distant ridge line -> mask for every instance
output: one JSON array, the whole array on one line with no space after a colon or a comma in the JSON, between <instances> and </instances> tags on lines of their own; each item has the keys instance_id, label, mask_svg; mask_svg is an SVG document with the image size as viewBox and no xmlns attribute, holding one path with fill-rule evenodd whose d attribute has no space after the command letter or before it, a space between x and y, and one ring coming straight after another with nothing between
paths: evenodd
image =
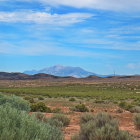
<instances>
[{"instance_id":1,"label":"distant ridge line","mask_svg":"<svg viewBox=\"0 0 140 140\"><path fill-rule=\"evenodd\" d=\"M133 75L129 76L116 76L100 77L95 75L91 75L84 78L78 78L70 76L57 76L44 73L40 73L32 75L22 73L16 72L0 72L0 80L54 80L58 79L62 80L66 79L65 80L69 79L70 80L77 80L75 79L88 80L92 79L94 80L109 79L127 79L136 78L140 78L139 74L138 76Z\"/></svg>"}]
</instances>

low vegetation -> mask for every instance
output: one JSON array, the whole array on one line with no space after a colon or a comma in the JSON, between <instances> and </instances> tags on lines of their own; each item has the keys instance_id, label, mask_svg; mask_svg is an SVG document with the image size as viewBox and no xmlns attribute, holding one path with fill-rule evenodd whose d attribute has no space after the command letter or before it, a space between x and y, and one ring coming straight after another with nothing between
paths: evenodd
<instances>
[{"instance_id":1,"label":"low vegetation","mask_svg":"<svg viewBox=\"0 0 140 140\"><path fill-rule=\"evenodd\" d=\"M89 109L83 104L79 104L77 105L76 105L70 109L72 109L72 111L81 112L89 112Z\"/></svg>"},{"instance_id":2,"label":"low vegetation","mask_svg":"<svg viewBox=\"0 0 140 140\"><path fill-rule=\"evenodd\" d=\"M130 110L130 112L135 113L140 113L140 106L134 106L136 107L132 107Z\"/></svg>"},{"instance_id":3,"label":"low vegetation","mask_svg":"<svg viewBox=\"0 0 140 140\"><path fill-rule=\"evenodd\" d=\"M6 88L2 87L0 88L0 92L11 94L14 94L22 96L25 95L25 96L29 95L36 96L42 97L41 96L50 98L51 97L68 97L72 98L77 97L92 98L96 99L97 103L102 102L105 100L109 100L114 102L122 100L131 99L139 101L140 99L140 97L138 93L140 90L140 85L133 85L135 84L130 85L123 83L125 84L119 83L115 84L111 83L105 83L101 84L86 85L80 84L72 84L57 86L57 84L53 86L39 87L16 87L18 88L8 87Z\"/></svg>"},{"instance_id":4,"label":"low vegetation","mask_svg":"<svg viewBox=\"0 0 140 140\"><path fill-rule=\"evenodd\" d=\"M136 113L133 119L135 126L135 128L131 125L129 129L128 129L136 138L140 135L136 133L138 133L140 128L140 115L139 117L140 109L140 86L138 82L133 84L119 83L116 84L112 83L92 84L69 84L59 85L59 83L55 83L51 86L47 83L50 86L38 87L18 87L14 86L4 87L0 87L0 108L9 112L5 118L7 122L1 116L4 117L0 111L0 139L1 140L29 140L32 134L34 140L64 140L62 132L63 130L65 135L69 139L79 127L79 123L80 125L80 131L71 139L74 140L134 140L128 132L120 130L117 122L109 115L105 113L101 113L94 115L90 112L98 113L99 111L104 112L108 112L112 114L121 122L127 117L127 121L132 124L132 119L132 113ZM122 125L120 122L120 127L128 128L128 125L124 123ZM21 123L25 123L31 130L27 129L24 125L20 126ZM25 134L25 127L29 132ZM13 111L16 115L11 114L13 109ZM10 94L19 95L17 97ZM79 122L79 116L81 116L80 118L80 124ZM26 135L22 139L22 135ZM35 133L37 138L34 138ZM11 124L13 127L9 128ZM5 126L8 127L4 130ZM75 128L73 130L73 124ZM33 129L39 129L37 131ZM31 124L34 122L36 124ZM9 125L5 123L9 123ZM12 96L5 96L10 95ZM15 124L18 123L18 125Z\"/></svg>"},{"instance_id":5,"label":"low vegetation","mask_svg":"<svg viewBox=\"0 0 140 140\"><path fill-rule=\"evenodd\" d=\"M1 94L0 116L0 140L47 140L63 140L63 135L61 131L57 128L53 126L52 126L48 123L44 123L36 118L34 115L29 115L28 111L26 107L28 106L28 103L24 102L20 102L23 100L17 97L10 96L6 98L6 96L2 96ZM5 97L8 103L4 102L5 101ZM2 99L3 97L3 101Z\"/></svg>"},{"instance_id":6,"label":"low vegetation","mask_svg":"<svg viewBox=\"0 0 140 140\"><path fill-rule=\"evenodd\" d=\"M113 120L111 116L105 113L100 113L92 117L91 114L87 114L83 116L82 115L81 121L80 130L79 134L77 134L71 138L73 139L71 140L133 140L133 139L128 132L120 130L119 131L118 123L114 120Z\"/></svg>"},{"instance_id":7,"label":"low vegetation","mask_svg":"<svg viewBox=\"0 0 140 140\"><path fill-rule=\"evenodd\" d=\"M138 103L134 102L129 103L125 101L126 102L122 101L124 102L120 102L119 105L120 107L131 112L132 113L140 113L140 107Z\"/></svg>"},{"instance_id":8,"label":"low vegetation","mask_svg":"<svg viewBox=\"0 0 140 140\"><path fill-rule=\"evenodd\" d=\"M140 130L140 113L136 113L138 114L135 114L133 119L134 121L134 125L135 123L136 128Z\"/></svg>"},{"instance_id":9,"label":"low vegetation","mask_svg":"<svg viewBox=\"0 0 140 140\"><path fill-rule=\"evenodd\" d=\"M62 122L62 123L64 127L69 125L70 121L70 119L66 116L62 114L56 114L50 118L53 120L56 120L60 122Z\"/></svg>"},{"instance_id":10,"label":"low vegetation","mask_svg":"<svg viewBox=\"0 0 140 140\"><path fill-rule=\"evenodd\" d=\"M60 129L64 127L65 127L62 121L57 120L59 119L46 118L45 118L44 122L45 122L50 125L54 127L60 128Z\"/></svg>"},{"instance_id":11,"label":"low vegetation","mask_svg":"<svg viewBox=\"0 0 140 140\"><path fill-rule=\"evenodd\" d=\"M8 104L12 105L10 106L19 110L26 111L30 112L28 111L30 111L30 106L28 102L24 100L20 97L18 97L14 95L8 96L0 94L0 105Z\"/></svg>"},{"instance_id":12,"label":"low vegetation","mask_svg":"<svg viewBox=\"0 0 140 140\"><path fill-rule=\"evenodd\" d=\"M68 100L72 102L73 102L77 100L73 97Z\"/></svg>"},{"instance_id":13,"label":"low vegetation","mask_svg":"<svg viewBox=\"0 0 140 140\"><path fill-rule=\"evenodd\" d=\"M42 112L51 113L52 112L51 108L48 107L44 104L46 103L40 102L39 102L35 104L31 104L31 111L34 112Z\"/></svg>"},{"instance_id":14,"label":"low vegetation","mask_svg":"<svg viewBox=\"0 0 140 140\"><path fill-rule=\"evenodd\" d=\"M92 113L85 113L81 116L80 120L80 124L83 124L88 122L92 120L94 120L95 117L94 117Z\"/></svg>"}]
</instances>

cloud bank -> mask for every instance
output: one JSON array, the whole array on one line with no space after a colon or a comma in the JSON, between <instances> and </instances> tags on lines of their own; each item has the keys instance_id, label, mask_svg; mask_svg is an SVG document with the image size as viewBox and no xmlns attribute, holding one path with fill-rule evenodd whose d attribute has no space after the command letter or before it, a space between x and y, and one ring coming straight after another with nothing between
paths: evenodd
<instances>
[{"instance_id":1,"label":"cloud bank","mask_svg":"<svg viewBox=\"0 0 140 140\"><path fill-rule=\"evenodd\" d=\"M104 10L119 11L129 12L134 11L140 11L140 0L13 0L15 1L19 1L19 2L23 1L28 2L39 2L44 4L48 4L52 6L69 6L77 8L87 8L100 9ZM0 1L4 2L5 1L12 1L10 0L0 0Z\"/></svg>"},{"instance_id":2,"label":"cloud bank","mask_svg":"<svg viewBox=\"0 0 140 140\"><path fill-rule=\"evenodd\" d=\"M94 15L87 13L76 13L60 14L52 14L44 12L39 12L27 11L23 12L25 11L21 12L0 12L0 22L30 22L44 24L49 24L54 25L52 24L61 25L66 25L73 24L77 23L82 22L88 18L92 17Z\"/></svg>"},{"instance_id":3,"label":"cloud bank","mask_svg":"<svg viewBox=\"0 0 140 140\"><path fill-rule=\"evenodd\" d=\"M105 10L122 11L140 11L140 1L138 0L38 0L38 1L52 5L57 5L55 6L59 5L70 6L78 8L88 8L101 9Z\"/></svg>"}]
</instances>

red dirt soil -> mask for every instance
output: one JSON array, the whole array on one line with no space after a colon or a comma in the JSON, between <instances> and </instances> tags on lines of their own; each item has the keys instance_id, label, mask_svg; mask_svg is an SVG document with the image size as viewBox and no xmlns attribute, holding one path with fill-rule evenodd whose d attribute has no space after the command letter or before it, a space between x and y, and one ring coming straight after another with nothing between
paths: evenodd
<instances>
[{"instance_id":1,"label":"red dirt soil","mask_svg":"<svg viewBox=\"0 0 140 140\"><path fill-rule=\"evenodd\" d=\"M135 138L135 140L140 140L140 130L136 130L136 129L133 123L133 114L127 111L125 111L122 113L116 113L116 109L118 109L118 107L111 107L106 109L101 107L92 108L94 109L93 115L94 114L100 112L105 112L105 111L110 114L115 118L113 119L117 119L119 121L119 125L121 130L126 130L130 132L130 134L132 134ZM65 114L70 118L70 122L69 126L68 126L63 130L65 138L65 140L71 140L71 137L77 133L79 132L80 128L79 123L80 125L79 120L80 122L80 117L82 114L83 113L71 112L69 109L69 107L56 106L59 107L60 107ZM50 117L54 114L48 113L45 115L48 117Z\"/></svg>"}]
</instances>

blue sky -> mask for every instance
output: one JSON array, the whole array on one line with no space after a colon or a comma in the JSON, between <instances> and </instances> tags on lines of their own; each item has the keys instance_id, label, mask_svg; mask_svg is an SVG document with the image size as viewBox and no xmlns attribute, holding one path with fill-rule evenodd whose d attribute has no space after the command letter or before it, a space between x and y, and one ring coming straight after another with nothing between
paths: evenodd
<instances>
[{"instance_id":1,"label":"blue sky","mask_svg":"<svg viewBox=\"0 0 140 140\"><path fill-rule=\"evenodd\" d=\"M15 1L7 0L0 0L0 71L17 72L23 72L24 70L39 69L58 64L69 66L78 66L90 71L100 74L108 74L113 73L114 69L119 74L140 74L140 0L60 0L13 0Z\"/></svg>"}]
</instances>

